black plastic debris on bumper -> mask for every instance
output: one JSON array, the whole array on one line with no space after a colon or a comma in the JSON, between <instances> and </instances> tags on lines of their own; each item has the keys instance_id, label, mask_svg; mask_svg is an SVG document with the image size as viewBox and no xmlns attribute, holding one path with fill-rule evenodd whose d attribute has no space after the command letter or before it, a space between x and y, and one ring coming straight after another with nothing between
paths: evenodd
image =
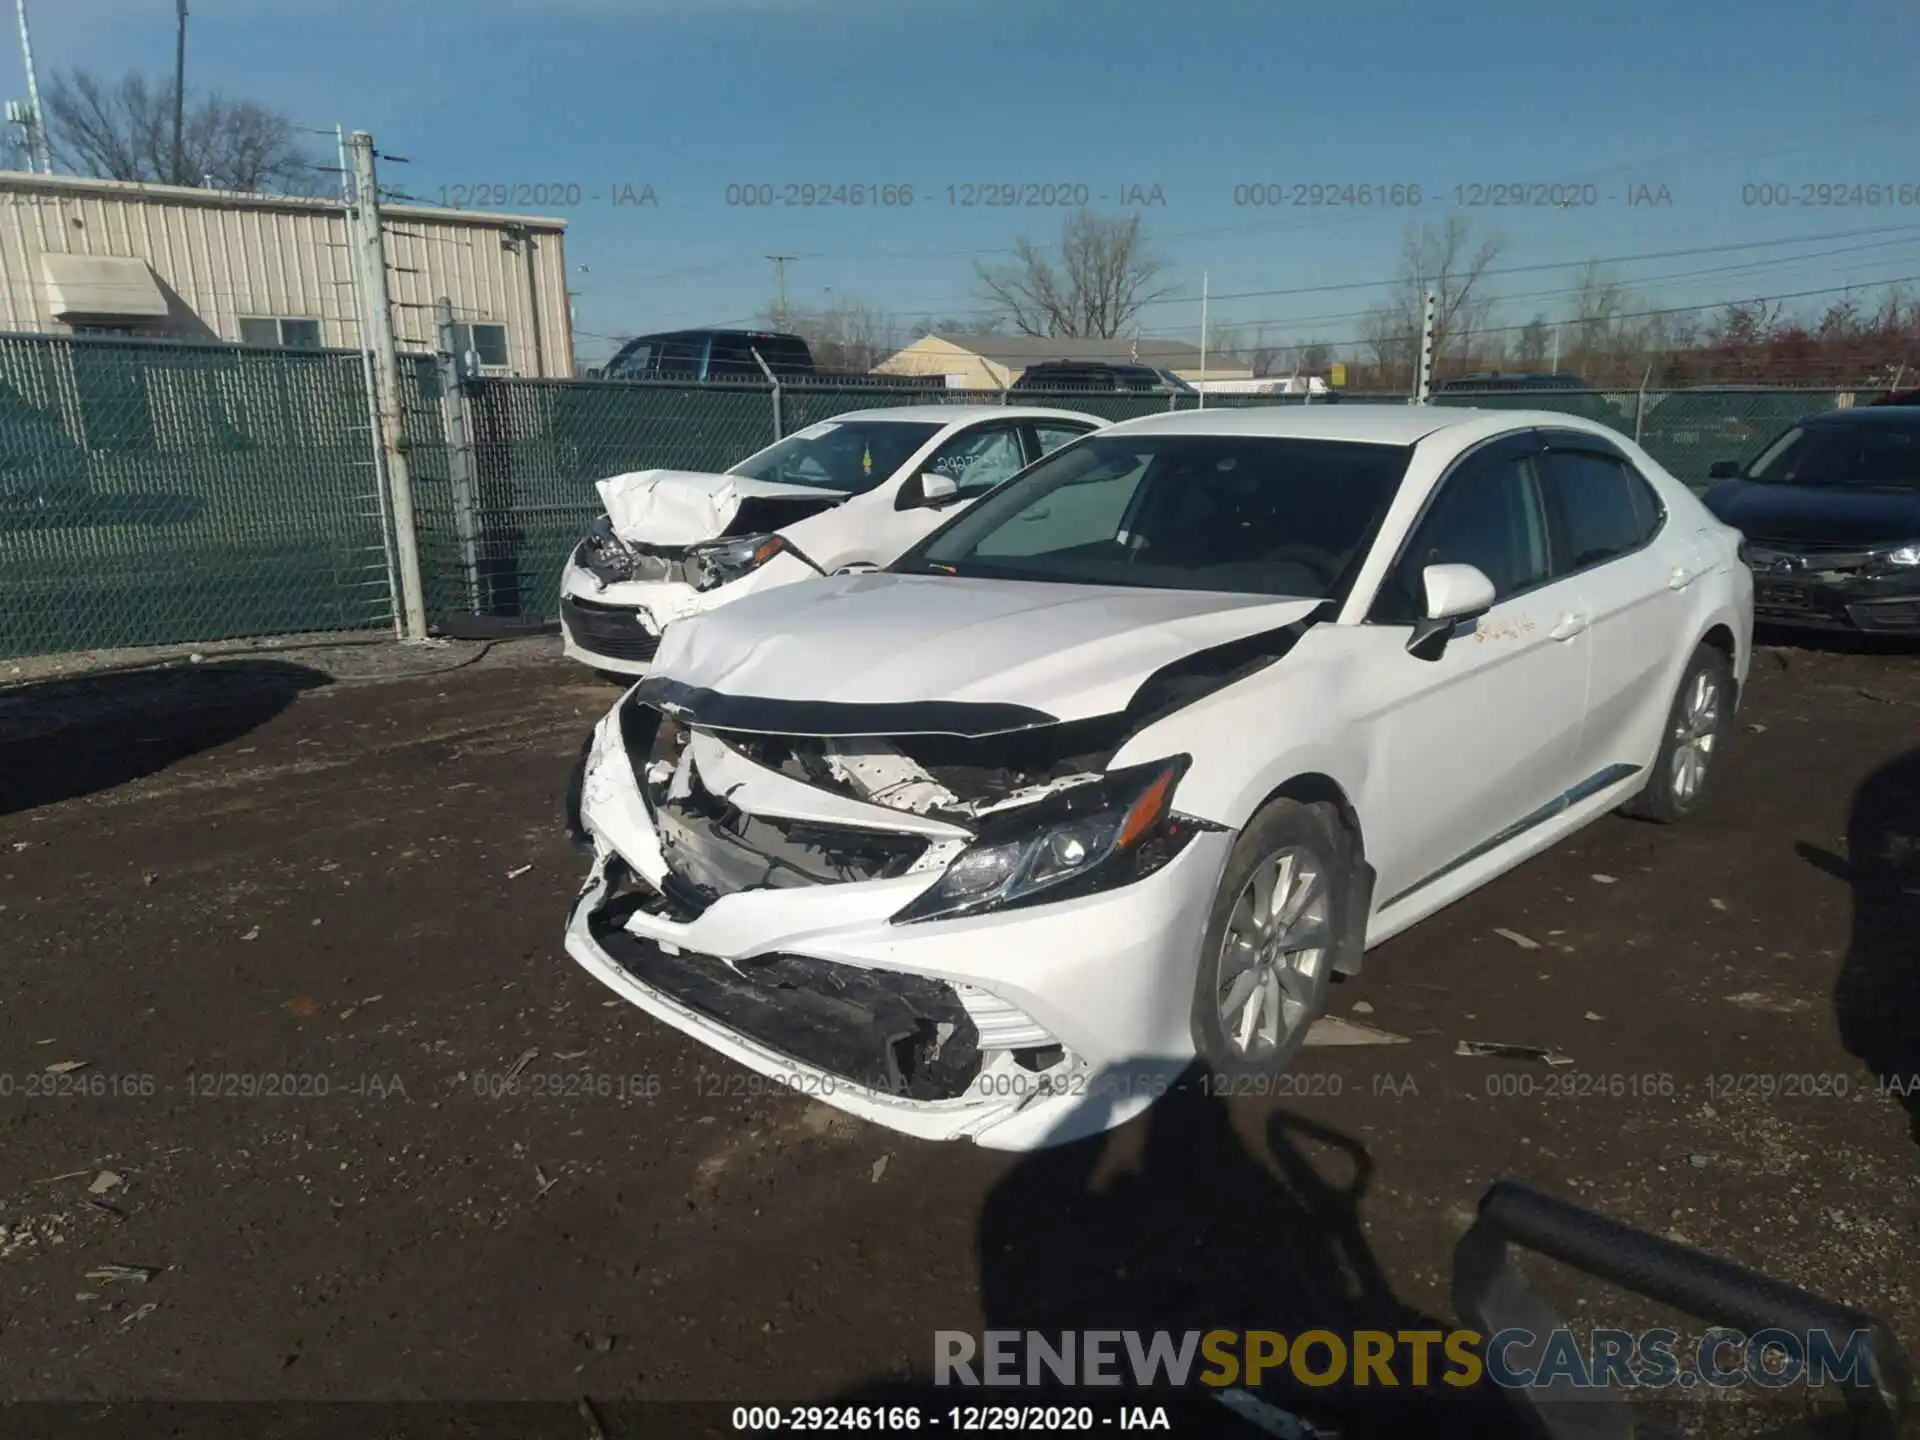
<instances>
[{"instance_id":1,"label":"black plastic debris on bumper","mask_svg":"<svg viewBox=\"0 0 1920 1440\"><path fill-rule=\"evenodd\" d=\"M606 902L588 919L592 937L613 962L639 982L719 1024L797 1062L880 1093L921 1101L951 1100L967 1094L980 1070L979 1034L953 986L927 977L856 967L805 956L776 954L736 962L685 952L675 954L620 927L620 918L636 906ZM621 876L628 887L643 883Z\"/></svg>"}]
</instances>

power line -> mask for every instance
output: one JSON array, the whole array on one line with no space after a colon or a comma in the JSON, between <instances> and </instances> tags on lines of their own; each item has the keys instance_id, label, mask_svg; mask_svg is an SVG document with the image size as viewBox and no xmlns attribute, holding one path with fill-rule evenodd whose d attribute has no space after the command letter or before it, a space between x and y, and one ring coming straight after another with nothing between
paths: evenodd
<instances>
[{"instance_id":1,"label":"power line","mask_svg":"<svg viewBox=\"0 0 1920 1440\"><path fill-rule=\"evenodd\" d=\"M1480 272L1482 278L1638 264L1657 260L1734 253L1872 236L1920 237L1920 227L1896 225L1847 229L1771 239L1731 242L1570 260L1495 267ZM1214 296L1215 300L1274 298L1393 288L1407 284L1404 275L1386 278L1337 282L1316 285L1265 288ZM996 317L1005 313L999 306L953 306L951 296L894 307L958 319ZM1221 323L1240 328L1252 324L1311 324L1358 317L1365 312L1344 312L1322 317L1258 317L1225 320ZM1760 263L1765 265L1798 263L1845 251L1834 251L1788 256ZM1149 301L1140 308L1194 304L1194 297L1182 294ZM1516 297L1495 297L1502 301L1518 298L1549 298L1556 293L1578 293L1569 290ZM1630 283L1643 285L1674 277L1629 277ZM759 317L745 317L725 324L751 323ZM1712 274L1712 269L1691 274Z\"/></svg>"}]
</instances>

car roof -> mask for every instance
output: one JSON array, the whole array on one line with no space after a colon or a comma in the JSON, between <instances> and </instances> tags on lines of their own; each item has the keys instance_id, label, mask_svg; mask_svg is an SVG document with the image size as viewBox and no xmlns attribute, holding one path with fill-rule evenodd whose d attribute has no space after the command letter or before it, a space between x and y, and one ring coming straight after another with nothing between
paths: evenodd
<instances>
[{"instance_id":1,"label":"car roof","mask_svg":"<svg viewBox=\"0 0 1920 1440\"><path fill-rule=\"evenodd\" d=\"M770 332L728 328L711 328L697 327L666 332L655 332L635 337L629 344L684 338L694 336L713 336L744 337L758 339L803 340L802 336L788 332Z\"/></svg>"},{"instance_id":2,"label":"car roof","mask_svg":"<svg viewBox=\"0 0 1920 1440\"><path fill-rule=\"evenodd\" d=\"M1094 422L1104 425L1101 417L1065 409L1012 405L978 404L929 404L878 408L846 412L823 418L819 423L839 423L853 421L892 421L906 423L958 424L997 418L1047 418Z\"/></svg>"},{"instance_id":3,"label":"car roof","mask_svg":"<svg viewBox=\"0 0 1920 1440\"><path fill-rule=\"evenodd\" d=\"M1920 421L1920 408L1912 406L1871 406L1839 409L1807 415L1794 424L1804 426L1842 426L1849 425L1911 427Z\"/></svg>"},{"instance_id":4,"label":"car roof","mask_svg":"<svg viewBox=\"0 0 1920 1440\"><path fill-rule=\"evenodd\" d=\"M1490 433L1535 428L1576 429L1618 439L1617 432L1575 416L1548 410L1501 410L1388 403L1372 404L1345 403L1324 405L1290 405L1163 412L1118 423L1109 432L1266 436L1399 445L1408 445L1445 430L1483 429Z\"/></svg>"}]
</instances>

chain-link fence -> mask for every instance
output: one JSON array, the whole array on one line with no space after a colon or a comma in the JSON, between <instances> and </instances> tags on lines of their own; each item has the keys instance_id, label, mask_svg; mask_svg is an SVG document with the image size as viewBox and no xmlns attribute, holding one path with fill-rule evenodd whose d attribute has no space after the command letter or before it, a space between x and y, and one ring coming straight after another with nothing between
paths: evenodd
<instances>
[{"instance_id":1,"label":"chain-link fence","mask_svg":"<svg viewBox=\"0 0 1920 1440\"><path fill-rule=\"evenodd\" d=\"M0 339L0 656L389 625L393 611L362 361L357 353L260 351L234 347L9 335Z\"/></svg>"},{"instance_id":2,"label":"chain-link fence","mask_svg":"<svg viewBox=\"0 0 1920 1440\"><path fill-rule=\"evenodd\" d=\"M1635 440L1674 476L1698 491L1710 483L1710 466L1722 460L1746 460L1765 442L1806 414L1870 402L1886 392L1878 390L1842 391L1830 390L1713 388L1687 391L1477 390L1434 395L1435 405L1498 409L1545 410L1575 415L1604 424Z\"/></svg>"},{"instance_id":3,"label":"chain-link fence","mask_svg":"<svg viewBox=\"0 0 1920 1440\"><path fill-rule=\"evenodd\" d=\"M0 656L392 625L396 582L370 418L365 363L360 354L0 336ZM565 556L601 508L594 481L641 468L722 471L782 435L854 410L920 405L1041 405L1117 420L1197 407L1198 397L1087 391L975 391L834 383L759 384L453 379L447 357L406 356L401 367L402 442L412 487L428 614L440 625L462 616L551 618ZM1580 414L1635 438L1684 482L1703 488L1715 461L1744 458L1803 414L1876 399L1877 391L1716 389L1672 392L1488 391L1436 395L1435 403ZM1407 402L1407 395L1207 395L1207 408Z\"/></svg>"}]
</instances>

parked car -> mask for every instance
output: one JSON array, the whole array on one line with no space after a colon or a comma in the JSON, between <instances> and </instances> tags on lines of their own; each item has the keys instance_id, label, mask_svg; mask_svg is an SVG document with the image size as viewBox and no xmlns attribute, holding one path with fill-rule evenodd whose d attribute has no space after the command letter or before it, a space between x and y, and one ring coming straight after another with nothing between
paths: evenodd
<instances>
[{"instance_id":1,"label":"parked car","mask_svg":"<svg viewBox=\"0 0 1920 1440\"><path fill-rule=\"evenodd\" d=\"M627 342L593 378L621 380L765 381L770 370L776 381L817 382L880 389L922 389L927 383L925 376L876 375L866 372L842 372L822 368L804 337L792 333L714 329L694 329L638 337ZM764 371L755 356L767 363Z\"/></svg>"},{"instance_id":2,"label":"parked car","mask_svg":"<svg viewBox=\"0 0 1920 1440\"><path fill-rule=\"evenodd\" d=\"M1750 463L1720 462L1709 472L1718 483L1703 496L1717 518L1743 532L1755 578L1755 614L1761 620L1786 626L1920 635L1920 408L1867 406L1807 416L1770 441Z\"/></svg>"},{"instance_id":3,"label":"parked car","mask_svg":"<svg viewBox=\"0 0 1920 1440\"><path fill-rule=\"evenodd\" d=\"M754 358L756 350L777 378L813 376L817 369L806 339L794 334L737 330L700 330L696 329L642 336L626 342L602 371L601 378L621 380L656 379L731 380L763 381L766 373Z\"/></svg>"},{"instance_id":4,"label":"parked car","mask_svg":"<svg viewBox=\"0 0 1920 1440\"><path fill-rule=\"evenodd\" d=\"M9 389L0 388L0 515L25 513L40 516L73 511L87 503L92 494L87 452L58 420Z\"/></svg>"},{"instance_id":5,"label":"parked car","mask_svg":"<svg viewBox=\"0 0 1920 1440\"><path fill-rule=\"evenodd\" d=\"M1026 407L934 405L858 411L806 428L741 461L722 475L650 469L598 482L607 510L576 549L563 573L559 603L565 652L602 671L644 675L666 625L750 594L840 569L882 566L963 507L1043 455L1107 423L1077 412Z\"/></svg>"},{"instance_id":6,"label":"parked car","mask_svg":"<svg viewBox=\"0 0 1920 1440\"><path fill-rule=\"evenodd\" d=\"M1603 426L1544 412L1349 405L1166 413L1115 425L1047 457L875 573L839 576L742 600L668 632L653 672L601 721L581 754L570 830L594 857L566 934L568 952L621 997L745 1065L856 1115L921 1136L1024 1149L1118 1123L1144 1108L1197 1053L1220 1075L1270 1084L1364 952L1613 809L1671 822L1699 807L1749 672L1752 594L1737 537L1643 451Z\"/></svg>"},{"instance_id":7,"label":"parked car","mask_svg":"<svg viewBox=\"0 0 1920 1440\"><path fill-rule=\"evenodd\" d=\"M1126 393L1195 394L1194 388L1172 371L1143 364L1113 364L1101 362L1057 361L1044 362L1027 367L1009 388L1014 391L1045 391L1078 390Z\"/></svg>"},{"instance_id":8,"label":"parked car","mask_svg":"<svg viewBox=\"0 0 1920 1440\"><path fill-rule=\"evenodd\" d=\"M1579 376L1566 372L1535 373L1527 372L1481 372L1452 378L1442 383L1439 388L1444 393L1515 391L1571 390L1597 393L1591 385Z\"/></svg>"}]
</instances>

